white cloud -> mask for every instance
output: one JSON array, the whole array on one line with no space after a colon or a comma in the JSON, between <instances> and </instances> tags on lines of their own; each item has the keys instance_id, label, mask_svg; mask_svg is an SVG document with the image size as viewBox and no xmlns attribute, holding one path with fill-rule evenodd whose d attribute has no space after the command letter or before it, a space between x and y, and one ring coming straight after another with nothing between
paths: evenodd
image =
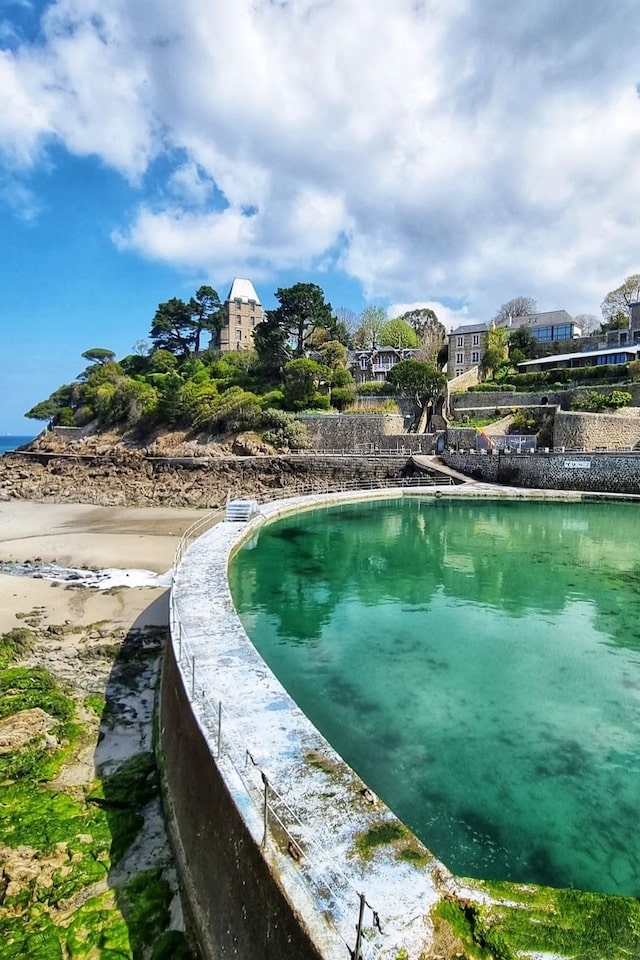
<instances>
[{"instance_id":1,"label":"white cloud","mask_svg":"<svg viewBox=\"0 0 640 960\"><path fill-rule=\"evenodd\" d=\"M327 260L361 281L368 298L464 301L480 319L515 294L534 295L542 308L565 307L574 313L594 310L605 292L638 268L635 213L640 203L640 101L636 89L640 74L636 53L640 32L635 0L611 0L605 17L597 0L584 0L578 8L551 0L526 0L508 6L498 0L378 0L373 17L370 0L294 0L279 5L268 0L156 0L151 23L146 0L56 0L42 22L43 39L0 54L0 87L11 94L0 105L0 142L8 164L26 167L39 163L48 142L60 143L76 155L94 155L142 187L151 162L160 156L181 158L152 200L144 195L131 223L115 234L118 243L151 258L215 273L274 275L280 270L326 266Z\"/></svg>"},{"instance_id":2,"label":"white cloud","mask_svg":"<svg viewBox=\"0 0 640 960\"><path fill-rule=\"evenodd\" d=\"M458 309L454 309L436 301L416 301L403 303L395 303L387 308L387 313L390 319L398 317L415 310L426 308L433 310L440 321L448 331L458 326L475 322L483 322L487 318L473 317L470 313L468 306L464 306Z\"/></svg>"}]
</instances>

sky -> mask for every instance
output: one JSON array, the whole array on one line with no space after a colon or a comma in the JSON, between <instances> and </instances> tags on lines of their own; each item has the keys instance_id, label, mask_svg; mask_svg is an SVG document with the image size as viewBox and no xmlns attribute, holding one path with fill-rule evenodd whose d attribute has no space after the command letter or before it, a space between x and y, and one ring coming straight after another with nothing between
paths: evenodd
<instances>
[{"instance_id":1,"label":"sky","mask_svg":"<svg viewBox=\"0 0 640 960\"><path fill-rule=\"evenodd\" d=\"M331 305L359 312L368 305L385 306L392 317L415 305L430 305L447 326L488 320L502 303L518 295L532 296L540 309L599 314L603 296L640 268L640 20L635 0L252 0L0 0L0 322L2 331L0 433L33 434L41 427L22 413L83 370L82 351L101 345L124 357L148 333L157 304L175 296L187 299L205 282L225 297L234 276L251 278L265 308L276 306L275 289L299 282L319 283Z\"/></svg>"}]
</instances>

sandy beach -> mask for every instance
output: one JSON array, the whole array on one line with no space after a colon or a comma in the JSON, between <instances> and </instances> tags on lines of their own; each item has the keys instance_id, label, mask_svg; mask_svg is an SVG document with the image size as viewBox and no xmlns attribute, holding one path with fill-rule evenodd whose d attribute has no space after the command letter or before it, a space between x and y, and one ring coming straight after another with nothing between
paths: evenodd
<instances>
[{"instance_id":1,"label":"sandy beach","mask_svg":"<svg viewBox=\"0 0 640 960\"><path fill-rule=\"evenodd\" d=\"M114 568L147 570L162 575L170 570L179 537L189 525L204 515L201 510L182 508L136 508L10 501L0 503L0 561L48 561L64 566L92 569ZM20 625L25 615L38 607L43 624L76 623L80 625L108 621L118 627L166 623L167 586L113 588L107 591L53 584L45 580L0 573L0 634Z\"/></svg>"}]
</instances>

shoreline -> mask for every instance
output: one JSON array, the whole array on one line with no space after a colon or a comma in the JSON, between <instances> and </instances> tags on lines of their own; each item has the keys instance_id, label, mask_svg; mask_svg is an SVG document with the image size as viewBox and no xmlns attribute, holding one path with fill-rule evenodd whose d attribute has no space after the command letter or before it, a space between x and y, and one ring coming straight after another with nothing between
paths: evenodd
<instances>
[{"instance_id":1,"label":"shoreline","mask_svg":"<svg viewBox=\"0 0 640 960\"><path fill-rule=\"evenodd\" d=\"M176 960L194 960L185 937L181 899L160 800L160 782L153 749L153 716L168 622L168 586L99 588L75 583L57 583L28 576L0 574L0 676L5 694L5 708L0 714L1 812L3 840L0 849L4 885L0 916L5 935L0 958L41 951L44 938L51 956L68 956L77 949L76 930L82 930L88 956L108 948L123 957L144 956L151 948ZM0 560L64 561L75 567L124 568L140 565L162 574L170 569L180 534L202 514L201 510L118 508L24 502L0 502Z\"/></svg>"},{"instance_id":2,"label":"shoreline","mask_svg":"<svg viewBox=\"0 0 640 960\"><path fill-rule=\"evenodd\" d=\"M202 511L190 508L138 507L105 507L82 504L61 504L26 501L0 502L0 562L22 562L39 560L64 566L91 569L147 570L159 575L170 571L176 546L184 530L203 515ZM119 629L133 625L167 625L167 585L114 587L105 591L92 587L54 583L40 578L0 573L0 634L20 625L25 615L35 608L39 609L44 625L66 623L85 625L107 620Z\"/></svg>"}]
</instances>

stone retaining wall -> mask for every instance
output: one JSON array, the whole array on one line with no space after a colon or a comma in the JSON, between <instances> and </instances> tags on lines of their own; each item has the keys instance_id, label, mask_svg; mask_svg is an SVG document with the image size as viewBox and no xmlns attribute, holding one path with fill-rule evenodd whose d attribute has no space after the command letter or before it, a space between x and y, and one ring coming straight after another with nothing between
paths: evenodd
<instances>
[{"instance_id":1,"label":"stone retaining wall","mask_svg":"<svg viewBox=\"0 0 640 960\"><path fill-rule=\"evenodd\" d=\"M640 456L633 454L582 453L558 452L527 454L480 454L447 451L442 457L447 466L479 481L528 488L570 490L640 495Z\"/></svg>"},{"instance_id":2,"label":"stone retaining wall","mask_svg":"<svg viewBox=\"0 0 640 960\"><path fill-rule=\"evenodd\" d=\"M595 390L601 393L608 394L615 390L620 390L631 393L633 406L640 406L640 383L614 384L602 383L561 390L554 389L533 391L528 393L509 391L457 393L451 395L451 409L453 414L474 409L488 409L517 407L558 406L567 411L574 397Z\"/></svg>"},{"instance_id":3,"label":"stone retaining wall","mask_svg":"<svg viewBox=\"0 0 640 960\"><path fill-rule=\"evenodd\" d=\"M355 450L360 446L371 444L383 449L389 449L390 437L396 437L405 433L405 418L399 414L359 414L353 415L343 414L318 416L309 415L299 416L298 419L306 426L311 446L317 450Z\"/></svg>"},{"instance_id":4,"label":"stone retaining wall","mask_svg":"<svg viewBox=\"0 0 640 960\"><path fill-rule=\"evenodd\" d=\"M583 448L593 450L599 447L615 450L621 447L637 448L640 444L640 411L636 408L631 408L627 411L616 414L597 414L580 412L560 411L556 413L554 424L554 448L564 447Z\"/></svg>"},{"instance_id":5,"label":"stone retaining wall","mask_svg":"<svg viewBox=\"0 0 640 960\"><path fill-rule=\"evenodd\" d=\"M532 393L511 392L473 392L461 394L453 394L451 398L451 409L454 416L470 410L521 407L560 406L568 406L575 391L544 391ZM542 402L546 399L546 403Z\"/></svg>"}]
</instances>

